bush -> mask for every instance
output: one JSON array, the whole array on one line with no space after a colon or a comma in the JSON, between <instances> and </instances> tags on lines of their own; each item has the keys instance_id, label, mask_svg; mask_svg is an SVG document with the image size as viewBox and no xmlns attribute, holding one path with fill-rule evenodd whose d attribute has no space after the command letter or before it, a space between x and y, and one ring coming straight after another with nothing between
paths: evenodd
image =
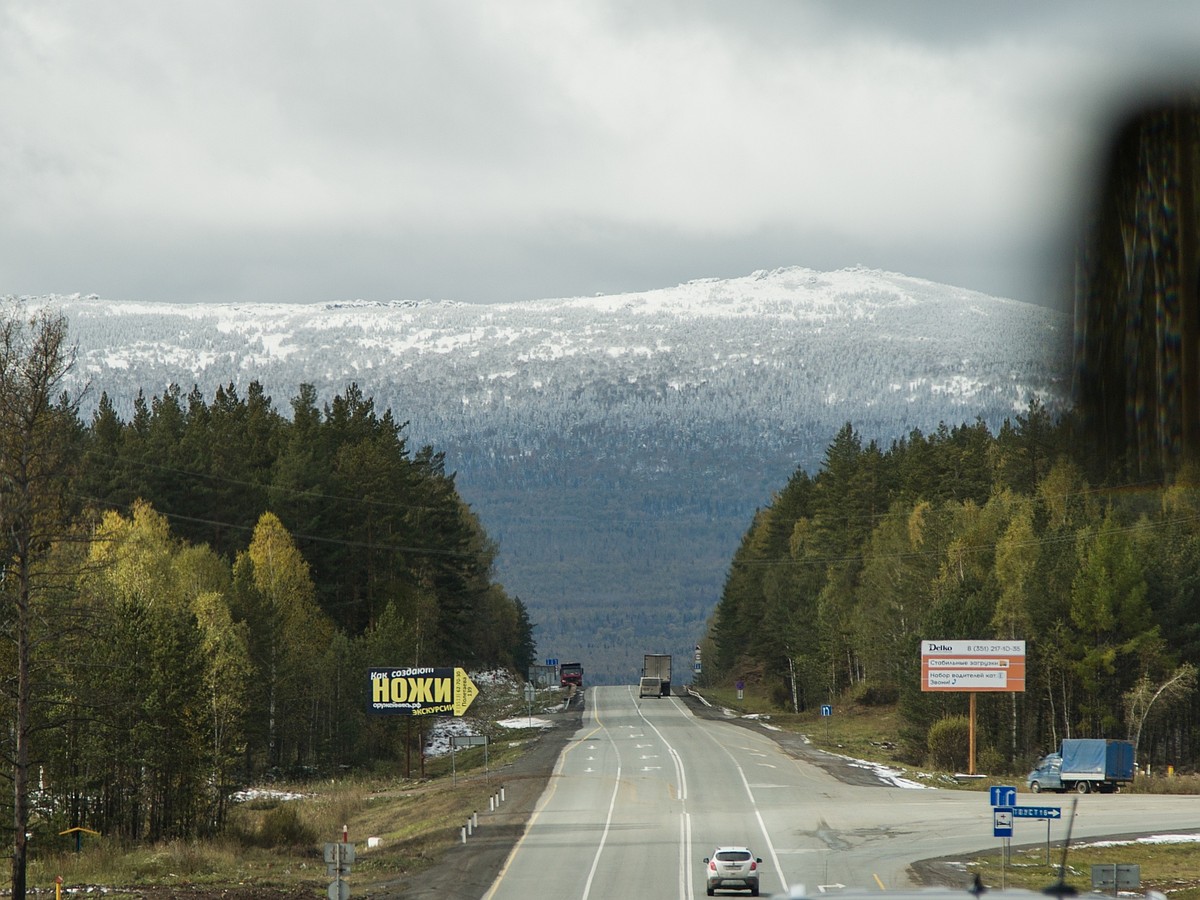
<instances>
[{"instance_id":1,"label":"bush","mask_svg":"<svg viewBox=\"0 0 1200 900\"><path fill-rule=\"evenodd\" d=\"M1012 774L1011 769L1004 757L999 751L992 747L988 747L979 750L977 754L977 772L994 775L1003 775Z\"/></svg>"},{"instance_id":2,"label":"bush","mask_svg":"<svg viewBox=\"0 0 1200 900\"><path fill-rule=\"evenodd\" d=\"M851 690L849 699L860 706L869 707L888 706L896 704L899 699L899 689L895 684L886 682L881 683L866 681L858 684Z\"/></svg>"},{"instance_id":3,"label":"bush","mask_svg":"<svg viewBox=\"0 0 1200 900\"><path fill-rule=\"evenodd\" d=\"M789 684L785 683L778 683L772 688L771 697L771 701L774 707L788 711L792 711L792 697Z\"/></svg>"},{"instance_id":4,"label":"bush","mask_svg":"<svg viewBox=\"0 0 1200 900\"><path fill-rule=\"evenodd\" d=\"M949 771L963 771L967 768L969 751L970 725L968 718L962 714L943 718L935 722L929 730L927 741L930 764L933 768Z\"/></svg>"},{"instance_id":5,"label":"bush","mask_svg":"<svg viewBox=\"0 0 1200 900\"><path fill-rule=\"evenodd\" d=\"M295 806L284 803L266 813L262 820L258 835L258 841L261 846L272 848L291 848L312 846L318 839L313 829L302 821Z\"/></svg>"}]
</instances>

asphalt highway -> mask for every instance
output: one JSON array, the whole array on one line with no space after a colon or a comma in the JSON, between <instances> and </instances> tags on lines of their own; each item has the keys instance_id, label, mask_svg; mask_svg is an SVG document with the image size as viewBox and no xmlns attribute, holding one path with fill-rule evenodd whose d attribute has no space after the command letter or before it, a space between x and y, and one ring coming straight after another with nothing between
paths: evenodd
<instances>
[{"instance_id":1,"label":"asphalt highway","mask_svg":"<svg viewBox=\"0 0 1200 900\"><path fill-rule=\"evenodd\" d=\"M485 897L489 900L528 900L531 896L565 900L626 900L630 898L689 898L705 896L704 858L720 845L744 845L760 858L762 895L781 894L801 884L808 894L845 887L879 890L913 887L908 866L915 860L1000 847L987 794L843 782L820 767L785 752L769 731L694 715L679 698L637 698L634 687L590 688L581 728L567 744L525 830ZM1164 831L1200 831L1200 809L1194 797L1121 794L1078 796L1072 838ZM1017 805L1062 807L1062 821L1019 819L1014 824L1013 844L1063 839L1075 797L1021 791Z\"/></svg>"}]
</instances>

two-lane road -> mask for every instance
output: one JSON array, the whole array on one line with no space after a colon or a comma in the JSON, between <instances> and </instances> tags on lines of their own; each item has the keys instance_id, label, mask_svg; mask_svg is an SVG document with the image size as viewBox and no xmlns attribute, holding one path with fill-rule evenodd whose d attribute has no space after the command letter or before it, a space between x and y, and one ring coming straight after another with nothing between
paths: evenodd
<instances>
[{"instance_id":1,"label":"two-lane road","mask_svg":"<svg viewBox=\"0 0 1200 900\"><path fill-rule=\"evenodd\" d=\"M819 768L787 756L767 734L728 723L697 718L676 698L639 700L633 687L590 688L583 726L559 758L555 772L523 836L486 897L490 900L526 900L533 896L563 900L624 900L635 897L690 898L705 895L703 859L718 845L745 845L760 857L763 894L784 893L790 885L804 884L810 891L833 885L873 888L907 887L907 866L914 860L996 846L987 796L979 793L845 785ZM1200 803L1188 796L1095 795L1080 798L1073 834L1077 836L1200 828ZM1018 826L1016 841L1030 844L1046 838L1046 822L1031 820ZM1059 805L1068 812L1073 799L1028 795L1021 805ZM1051 838L1062 839L1066 822L1051 825Z\"/></svg>"}]
</instances>

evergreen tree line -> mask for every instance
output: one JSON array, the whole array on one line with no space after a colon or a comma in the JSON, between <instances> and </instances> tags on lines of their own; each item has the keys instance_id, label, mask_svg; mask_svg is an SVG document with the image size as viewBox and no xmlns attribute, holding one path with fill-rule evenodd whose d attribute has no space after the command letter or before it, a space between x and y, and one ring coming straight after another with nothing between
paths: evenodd
<instances>
[{"instance_id":1,"label":"evergreen tree line","mask_svg":"<svg viewBox=\"0 0 1200 900\"><path fill-rule=\"evenodd\" d=\"M967 712L966 693L921 692L920 641L928 639L1022 639L1026 645L1026 691L978 694L979 757L992 770L1025 771L1028 763L1067 737L1134 738L1140 763L1192 764L1200 747L1200 702L1193 690L1200 653L1200 485L1186 472L1146 485L1107 486L1072 436L1077 430L1068 417L1055 421L1037 401L993 433L982 422L909 435L885 450L845 425L829 446L814 477L799 469L768 506L757 513L735 555L705 639L709 680L762 680L780 704L800 711L836 702L899 703L903 748L913 763L925 762L930 728L942 719Z\"/></svg>"},{"instance_id":2,"label":"evergreen tree line","mask_svg":"<svg viewBox=\"0 0 1200 900\"><path fill-rule=\"evenodd\" d=\"M412 454L390 410L381 414L355 384L319 410L311 388L302 384L286 419L255 384L241 398L230 385L208 401L195 390L185 397L175 385L148 400L139 395L131 421L121 421L105 394L88 424L79 419L77 398L54 394L73 364L63 319L44 313L26 322L17 311L4 319L0 355L0 516L6 548L0 564L5 670L16 673L1 697L6 725L0 742L14 770L13 818L22 834L30 827L52 834L77 824L130 839L159 839L215 832L223 826L229 796L236 787L265 776L308 774L405 756L418 732L399 719L366 714L367 669L378 665L528 668L534 657L533 628L523 604L490 579L495 547L458 493L441 455L426 447ZM14 884L24 859L23 844L14 856Z\"/></svg>"}]
</instances>

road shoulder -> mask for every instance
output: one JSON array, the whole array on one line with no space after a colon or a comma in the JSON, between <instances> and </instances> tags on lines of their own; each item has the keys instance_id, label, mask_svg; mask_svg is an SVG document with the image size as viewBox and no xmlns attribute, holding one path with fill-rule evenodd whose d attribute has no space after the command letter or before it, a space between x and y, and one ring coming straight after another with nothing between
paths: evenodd
<instances>
[{"instance_id":1,"label":"road shoulder","mask_svg":"<svg viewBox=\"0 0 1200 900\"><path fill-rule=\"evenodd\" d=\"M383 900L429 900L433 898L481 898L489 889L524 833L526 826L551 778L559 756L582 725L583 703L574 703L568 710L541 716L551 723L518 759L491 774L504 787L505 801L494 811L479 814L479 826L465 844L457 844L445 853L434 865L418 875L419 881L405 878L396 883L376 888L365 895Z\"/></svg>"}]
</instances>

